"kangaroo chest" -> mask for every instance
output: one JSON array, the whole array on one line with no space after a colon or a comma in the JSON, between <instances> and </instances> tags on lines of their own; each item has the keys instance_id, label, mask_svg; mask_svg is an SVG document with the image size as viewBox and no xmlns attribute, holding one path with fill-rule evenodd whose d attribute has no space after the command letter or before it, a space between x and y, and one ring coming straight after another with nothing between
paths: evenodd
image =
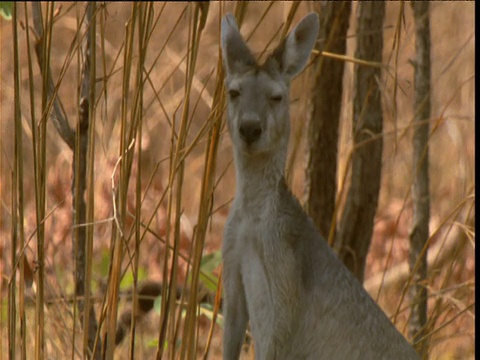
<instances>
[{"instance_id":1,"label":"kangaroo chest","mask_svg":"<svg viewBox=\"0 0 480 360\"><path fill-rule=\"evenodd\" d=\"M269 229L269 225L263 217L254 218L247 216L240 220L236 239L237 255L240 262L239 267L250 319L251 330L255 334L256 342L263 342L263 338L267 338L270 331L274 325L274 309L275 295L272 291L272 282L271 269L269 269L268 251L266 248L266 233Z\"/></svg>"}]
</instances>

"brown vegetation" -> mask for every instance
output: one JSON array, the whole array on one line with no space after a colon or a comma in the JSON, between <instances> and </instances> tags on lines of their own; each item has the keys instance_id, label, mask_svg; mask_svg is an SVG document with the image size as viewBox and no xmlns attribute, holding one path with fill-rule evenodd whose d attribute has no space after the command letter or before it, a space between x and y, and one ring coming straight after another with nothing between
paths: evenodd
<instances>
[{"instance_id":1,"label":"brown vegetation","mask_svg":"<svg viewBox=\"0 0 480 360\"><path fill-rule=\"evenodd\" d=\"M134 43L132 57L125 56L127 40L136 40L139 34L127 32L135 5L129 3L99 3L97 16L95 110L93 185L85 194L94 198L93 230L92 295L100 325L109 302L104 296L108 286L115 231L124 243L120 277L124 275L119 308L125 308L135 277L139 280L167 280L170 285L189 283L194 269L201 269L200 257L220 249L223 226L235 190L231 146L216 105L222 104L219 52L219 19L226 11L244 15L241 30L258 56L272 48L282 33L293 2L211 3L206 13L206 23L201 35L194 39L193 27L201 28L201 19L195 19L197 5L184 3L155 3L143 74L145 83L137 84L138 44ZM40 125L42 81L33 50L34 36L30 33L32 74L30 78L27 52L25 8L31 21L30 5L18 4L19 94L15 97L12 22L1 19L0 96L0 194L0 273L3 279L0 295L0 359L7 358L8 317L13 307L8 305L8 291L14 283L21 290L20 273L24 275L26 344L21 343L20 323L15 343L29 353L33 352L36 309L33 305L38 289L38 234L35 176L45 176L44 267L45 299L44 322L46 358L82 357L83 335L72 301L75 265L72 259L72 154L49 120L45 139L36 138L31 124ZM474 224L475 177L474 2L430 4L432 47L432 94L430 128L430 246L439 250L439 261L428 271L430 358L435 359L474 358L475 229ZM413 18L410 6L405 6L405 18L398 19L399 3L386 4L381 98L384 111L382 176L378 209L365 274L367 288L404 334L409 313L408 278L388 271L407 264L409 231L412 220L412 197L413 71L414 37ZM55 8L50 57L52 76L72 128L77 124L81 56L74 38L84 11L83 3L57 3ZM199 359L208 347L208 358L220 358L221 326L212 324L210 311L203 307L199 316L194 303L179 309L173 302L167 313L164 353L180 359L189 350L178 339L194 344ZM302 200L305 186L307 122L312 75L308 69L292 83L291 100L292 138L288 174L294 192ZM348 32L343 101L338 158L338 195L341 213L348 187L348 158L353 145L351 130L354 43L356 26L353 19ZM153 358L157 353L161 317L157 310L136 325L136 342L124 341L114 358L128 358L132 344L137 358ZM23 186L21 192L23 219L12 208L19 197L19 188L12 180L18 157L15 145L19 139L14 120L16 103L21 111ZM25 248L16 250L17 256L25 255L26 264L23 270L12 262L13 233L23 225ZM43 141L46 151L44 175L34 173L33 149ZM124 222L120 223L113 193L123 186L128 190L124 195ZM136 93L143 97L143 112L134 127L132 109ZM133 127L139 134L132 143L122 143L122 126ZM294 15L293 24L313 8L311 3L302 2ZM127 153L132 153L129 182L123 178ZM194 65L191 46L196 40L198 48ZM16 297L17 316L21 316L20 297ZM132 72L130 81L125 83L127 69ZM137 265L132 253L139 248ZM31 90L36 100L31 109ZM218 267L210 275L220 275ZM207 338L212 327L212 343ZM174 251L164 244L176 245Z\"/></svg>"}]
</instances>

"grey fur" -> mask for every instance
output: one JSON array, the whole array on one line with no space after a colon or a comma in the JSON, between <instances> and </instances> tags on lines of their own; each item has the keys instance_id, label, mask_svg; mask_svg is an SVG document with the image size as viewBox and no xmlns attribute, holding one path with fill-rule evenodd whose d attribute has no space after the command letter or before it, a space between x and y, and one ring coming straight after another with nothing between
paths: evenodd
<instances>
[{"instance_id":1,"label":"grey fur","mask_svg":"<svg viewBox=\"0 0 480 360\"><path fill-rule=\"evenodd\" d=\"M224 313L225 317L223 355L225 360L238 359L244 339L246 327L249 319L255 344L256 359L298 359L418 359L416 353L363 288L344 266L316 229L312 222L285 184L284 171L289 135L289 81L304 68L316 39L319 23L317 14L311 13L304 18L263 64L259 65L241 37L234 17L230 14L223 17L221 35L222 51L226 73L226 86L229 96L227 110L229 132L233 143L237 182L236 194L224 232L223 250L224 270Z\"/></svg>"}]
</instances>

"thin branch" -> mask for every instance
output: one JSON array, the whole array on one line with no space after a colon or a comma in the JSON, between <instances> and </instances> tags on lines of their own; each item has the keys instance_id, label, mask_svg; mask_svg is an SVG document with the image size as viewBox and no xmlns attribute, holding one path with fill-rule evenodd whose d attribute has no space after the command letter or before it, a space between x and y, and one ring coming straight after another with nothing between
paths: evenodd
<instances>
[{"instance_id":1,"label":"thin branch","mask_svg":"<svg viewBox=\"0 0 480 360\"><path fill-rule=\"evenodd\" d=\"M410 252L409 263L413 278L410 290L412 308L409 323L409 332L415 344L416 349L420 356L425 357L428 352L428 338L426 333L427 315L427 303L428 297L426 285L427 279L427 256L429 233L430 205L429 182L429 127L428 123L415 129L413 137L413 163L414 181L412 186L413 206L413 221L410 232ZM430 50L429 2L412 2L411 5L413 10L415 27L415 44L416 56L414 64L414 104L415 122L430 118L431 71Z\"/></svg>"},{"instance_id":2,"label":"thin branch","mask_svg":"<svg viewBox=\"0 0 480 360\"><path fill-rule=\"evenodd\" d=\"M35 50L42 77L48 76L47 83L48 81L47 98L51 102L53 97L53 107L51 117L53 123L57 131L61 137L72 151L74 149L75 141L75 133L70 126L66 115L63 109L63 106L60 99L56 94L55 86L52 79L50 70L45 75L43 72L44 68L43 64L44 60L43 48L44 34L41 5L41 2L32 2L32 8L34 31L38 40L35 45Z\"/></svg>"}]
</instances>

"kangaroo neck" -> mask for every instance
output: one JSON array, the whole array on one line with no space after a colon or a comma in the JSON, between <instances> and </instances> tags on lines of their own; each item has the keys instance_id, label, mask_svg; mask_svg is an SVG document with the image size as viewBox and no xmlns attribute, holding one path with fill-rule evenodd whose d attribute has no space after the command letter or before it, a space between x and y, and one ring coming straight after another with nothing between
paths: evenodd
<instances>
[{"instance_id":1,"label":"kangaroo neck","mask_svg":"<svg viewBox=\"0 0 480 360\"><path fill-rule=\"evenodd\" d=\"M258 154L250 156L235 151L235 163L237 184L236 197L236 201L240 202L242 206L253 207L262 206L266 199L274 199L277 191L279 182L284 178L284 171L286 154L278 153L273 154L269 153Z\"/></svg>"}]
</instances>

